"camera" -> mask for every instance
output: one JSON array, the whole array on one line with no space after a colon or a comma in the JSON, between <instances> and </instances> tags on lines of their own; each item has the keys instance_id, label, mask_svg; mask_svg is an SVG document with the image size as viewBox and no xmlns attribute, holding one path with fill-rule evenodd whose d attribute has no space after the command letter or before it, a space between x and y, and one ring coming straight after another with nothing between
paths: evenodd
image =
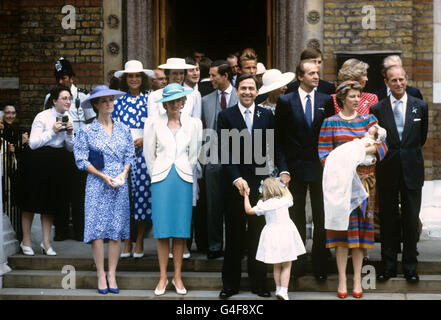
<instances>
[{"instance_id":1,"label":"camera","mask_svg":"<svg viewBox=\"0 0 441 320\"><path fill-rule=\"evenodd\" d=\"M62 122L63 129L61 129L63 130L61 131L66 130L66 126L68 121L69 121L69 117L66 115L64 116L57 116L56 118L56 122Z\"/></svg>"}]
</instances>

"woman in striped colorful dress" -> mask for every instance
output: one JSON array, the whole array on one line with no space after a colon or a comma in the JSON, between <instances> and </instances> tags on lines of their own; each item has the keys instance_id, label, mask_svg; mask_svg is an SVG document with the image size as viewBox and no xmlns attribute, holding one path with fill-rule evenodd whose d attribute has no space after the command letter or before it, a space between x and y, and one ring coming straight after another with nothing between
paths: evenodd
<instances>
[{"instance_id":1,"label":"woman in striped colorful dress","mask_svg":"<svg viewBox=\"0 0 441 320\"><path fill-rule=\"evenodd\" d=\"M327 248L336 248L336 257L339 276L338 296L344 299L347 295L346 278L346 267L349 248L351 248L354 272L353 296L358 298L362 297L361 276L361 271L363 259L363 249L374 248L374 238L373 217L375 205L375 165L370 166L357 166L357 173L369 196L367 202L362 206L363 210L359 208L352 211L349 216L349 226L347 231L326 230ZM329 153L340 145L358 138L362 138L369 128L378 123L374 115L361 115L356 111L359 104L362 87L357 81L344 81L337 89L336 97L341 109L339 113L326 119L323 123L320 134L318 147L320 160L324 166ZM377 147L375 146L366 147L366 154L376 154L378 161L382 160L387 152L387 145L383 143Z\"/></svg>"}]
</instances>

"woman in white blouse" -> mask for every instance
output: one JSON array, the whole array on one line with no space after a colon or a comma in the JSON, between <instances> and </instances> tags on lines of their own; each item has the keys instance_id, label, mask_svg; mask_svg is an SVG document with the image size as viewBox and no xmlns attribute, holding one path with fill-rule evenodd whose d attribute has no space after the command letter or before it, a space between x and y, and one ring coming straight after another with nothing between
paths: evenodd
<instances>
[{"instance_id":1,"label":"woman in white blouse","mask_svg":"<svg viewBox=\"0 0 441 320\"><path fill-rule=\"evenodd\" d=\"M168 283L167 270L169 247L169 239L173 238L173 249L174 277L172 282L178 294L186 294L186 290L182 281L181 272L185 239L190 238L192 207L192 194L193 172L196 165L202 139L202 124L200 119L190 117L181 111L185 103L185 96L191 92L174 82L163 89L163 99L155 102L162 102L166 112L157 117L147 118L144 129L144 152L149 173L151 177L152 207L152 217L154 237L157 241L158 258L160 267L160 279L155 291L156 296L164 294Z\"/></svg>"},{"instance_id":2,"label":"woman in white blouse","mask_svg":"<svg viewBox=\"0 0 441 320\"><path fill-rule=\"evenodd\" d=\"M67 113L71 105L72 96L69 88L62 86L58 86L51 90L50 101L54 104L52 108L40 112L34 119L29 140L29 146L32 151L28 155L23 169L21 197L23 239L20 246L25 255L35 255L31 245L30 234L34 213L41 213L43 240L40 246L46 255L57 255L50 245L50 234L54 216L59 212L63 212L67 205L67 195L69 191L69 183L66 163L68 162L69 152L72 152L74 142L72 122Z\"/></svg>"}]
</instances>

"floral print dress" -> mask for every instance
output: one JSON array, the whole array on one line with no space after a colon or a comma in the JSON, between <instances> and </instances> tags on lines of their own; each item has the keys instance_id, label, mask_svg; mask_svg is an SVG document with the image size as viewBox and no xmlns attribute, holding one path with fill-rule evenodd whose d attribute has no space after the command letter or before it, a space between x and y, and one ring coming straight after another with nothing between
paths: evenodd
<instances>
[{"instance_id":1,"label":"floral print dress","mask_svg":"<svg viewBox=\"0 0 441 320\"><path fill-rule=\"evenodd\" d=\"M133 215L135 220L140 221L151 220L151 193L150 188L151 180L147 171L147 167L143 153L143 149L142 147L135 150L136 154L136 169L132 171L132 192L134 195L134 202ZM141 93L139 96L135 97L127 93L116 101L114 106L114 110L111 117L116 121L121 122L131 129L139 129L143 130L145 122L148 116L147 104L148 100L148 94Z\"/></svg>"}]
</instances>

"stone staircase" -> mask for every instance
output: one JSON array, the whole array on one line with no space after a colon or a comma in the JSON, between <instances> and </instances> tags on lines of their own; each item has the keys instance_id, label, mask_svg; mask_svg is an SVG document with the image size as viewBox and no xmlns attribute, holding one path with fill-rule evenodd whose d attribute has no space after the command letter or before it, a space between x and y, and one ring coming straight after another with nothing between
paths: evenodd
<instances>
[{"instance_id":1,"label":"stone staircase","mask_svg":"<svg viewBox=\"0 0 441 320\"><path fill-rule=\"evenodd\" d=\"M157 283L159 275L157 257L153 253L141 259L128 259L120 260L118 267L117 280L121 293L117 295L108 294L104 296L97 294L96 289L97 279L93 259L86 257L68 257L64 256L48 257L40 255L30 257L19 254L9 257L8 264L14 270L4 275L3 287L0 291L0 300L15 299L80 299L84 300L103 299L176 299L207 300L218 299L218 293L222 287L221 274L223 259L213 260L206 260L205 256L198 254L193 254L191 259L183 262L183 279L188 291L187 296L180 296L175 293L170 283L165 296L155 297L153 291ZM365 290L364 299L425 299L430 298L441 299L441 261L421 261L419 265L420 282L416 284L408 284L401 274L385 283L376 282L375 289ZM335 262L331 262L330 273L327 281L319 284L310 273L303 277L291 281L289 290L291 299L336 299L337 278ZM241 293L230 299L251 300L262 299L250 292L249 280L246 271L246 260L242 264L242 270ZM63 289L63 278L74 273L62 273L63 266L73 266L75 270L75 290L69 290ZM271 272L268 276L268 288L274 288ZM378 261L369 261L368 264L378 268ZM169 280L172 276L172 266L170 262L169 267ZM352 281L348 278L348 290L350 290ZM351 272L351 263L348 263L348 271ZM402 270L400 265L397 270Z\"/></svg>"}]
</instances>

